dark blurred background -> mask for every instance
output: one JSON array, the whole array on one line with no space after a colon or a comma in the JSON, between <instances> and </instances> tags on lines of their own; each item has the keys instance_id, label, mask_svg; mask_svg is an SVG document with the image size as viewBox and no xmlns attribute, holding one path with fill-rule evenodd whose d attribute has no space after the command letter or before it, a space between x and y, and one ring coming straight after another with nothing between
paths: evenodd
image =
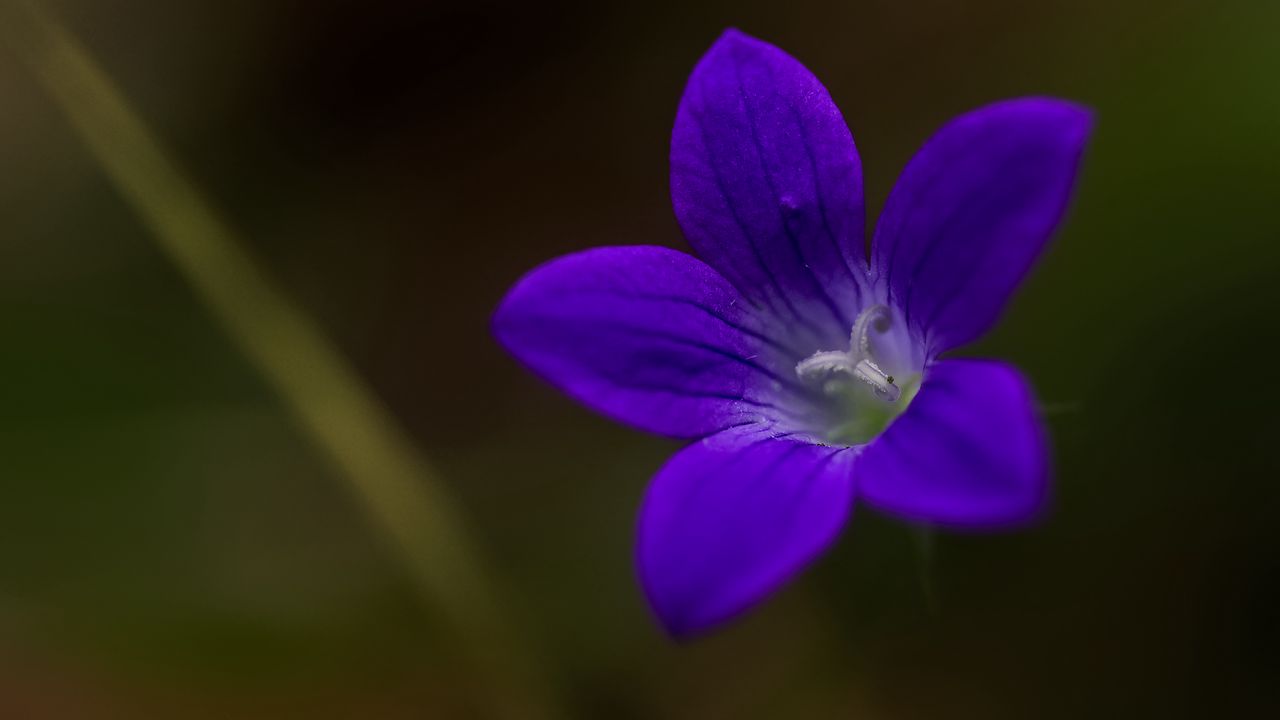
<instances>
[{"instance_id":1,"label":"dark blurred background","mask_svg":"<svg viewBox=\"0 0 1280 720\"><path fill-rule=\"evenodd\" d=\"M719 1L637 3L235 0L67 0L46 4L84 43L288 292L325 327L455 491L552 692L574 718L901 718L1258 717L1280 712L1280 475L1275 357L1280 283L1280 4L1265 0ZM497 349L486 329L492 307L521 272L555 255L599 244L683 244L667 201L667 140L684 79L700 55L729 24L782 45L827 83L858 139L873 218L910 153L948 117L995 99L1026 94L1060 95L1095 107L1099 119L1074 209L1062 233L997 330L966 353L1007 358L1027 371L1046 406L1057 458L1055 510L1041 527L1015 534L931 536L861 508L835 552L747 620L689 646L672 645L649 617L631 571L633 516L646 480L678 446L609 424L540 383ZM0 47L0 716L20 718L255 717L477 717L484 679L470 677L344 484L177 273L33 76Z\"/></svg>"}]
</instances>

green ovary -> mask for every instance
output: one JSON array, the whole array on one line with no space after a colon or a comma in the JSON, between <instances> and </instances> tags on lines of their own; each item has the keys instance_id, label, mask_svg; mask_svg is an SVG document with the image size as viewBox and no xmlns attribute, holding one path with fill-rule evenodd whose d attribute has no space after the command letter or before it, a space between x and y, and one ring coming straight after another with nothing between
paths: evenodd
<instances>
[{"instance_id":1,"label":"green ovary","mask_svg":"<svg viewBox=\"0 0 1280 720\"><path fill-rule=\"evenodd\" d=\"M862 383L836 380L830 381L825 389L830 396L833 404L832 413L837 420L824 435L823 440L829 444L851 446L865 444L881 433L893 420L904 412L918 391L920 384L920 375L900 379L901 395L896 402L886 402L878 398Z\"/></svg>"}]
</instances>

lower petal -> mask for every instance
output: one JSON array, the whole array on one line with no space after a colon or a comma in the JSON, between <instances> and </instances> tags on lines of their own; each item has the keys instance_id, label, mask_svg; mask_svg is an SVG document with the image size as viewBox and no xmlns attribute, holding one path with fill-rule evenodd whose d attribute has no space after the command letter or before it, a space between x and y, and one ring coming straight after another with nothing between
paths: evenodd
<instances>
[{"instance_id":1,"label":"lower petal","mask_svg":"<svg viewBox=\"0 0 1280 720\"><path fill-rule=\"evenodd\" d=\"M919 393L903 415L865 449L858 461L858 490L860 497L879 509L914 520L953 526L992 527L1022 524L1035 518L1045 503L1048 479L1048 451L1030 388L1019 372L1002 363L973 360L944 360L929 367Z\"/></svg>"},{"instance_id":2,"label":"lower petal","mask_svg":"<svg viewBox=\"0 0 1280 720\"><path fill-rule=\"evenodd\" d=\"M700 441L679 453L657 474L649 488L640 514L637 555L640 577L652 607L668 631L678 637L692 635L722 623L755 605L791 578L831 543L851 513L853 453L846 448L825 447L783 436L761 425L731 429Z\"/></svg>"}]
</instances>

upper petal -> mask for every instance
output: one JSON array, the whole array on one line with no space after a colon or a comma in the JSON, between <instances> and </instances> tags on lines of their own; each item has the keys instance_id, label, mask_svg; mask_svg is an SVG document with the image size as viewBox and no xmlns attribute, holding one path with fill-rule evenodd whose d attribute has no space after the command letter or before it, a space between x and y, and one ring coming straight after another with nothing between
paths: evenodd
<instances>
[{"instance_id":1,"label":"upper petal","mask_svg":"<svg viewBox=\"0 0 1280 720\"><path fill-rule=\"evenodd\" d=\"M1002 363L974 360L945 360L928 367L921 389L903 414L858 457L858 495L877 508L914 520L955 526L992 527L1023 523L1036 517L1046 498L1048 475L1048 450L1029 386L1017 371Z\"/></svg>"},{"instance_id":2,"label":"upper petal","mask_svg":"<svg viewBox=\"0 0 1280 720\"><path fill-rule=\"evenodd\" d=\"M891 302L899 307L912 330L925 339L931 355L973 340L995 322L1006 301L1054 231L1066 209L1091 124L1090 113L1077 105L1053 99L1031 98L999 102L961 116L943 127L909 163L888 199L873 241L873 273Z\"/></svg>"},{"instance_id":3,"label":"upper petal","mask_svg":"<svg viewBox=\"0 0 1280 720\"><path fill-rule=\"evenodd\" d=\"M737 291L711 268L689 255L667 248L639 246L598 248L555 259L531 271L512 288L495 314L492 327L499 341L530 368L579 401L614 418L646 430L677 437L697 437L770 414L772 399L780 385L794 384L794 378L776 375L763 364L761 355L770 338L755 330Z\"/></svg>"},{"instance_id":4,"label":"upper petal","mask_svg":"<svg viewBox=\"0 0 1280 720\"><path fill-rule=\"evenodd\" d=\"M853 452L782 437L762 426L747 426L714 435L679 452L655 477L647 492L640 515L637 554L640 577L654 611L671 634L680 637L706 630L748 609L782 585L831 543L851 512Z\"/></svg>"},{"instance_id":5,"label":"upper petal","mask_svg":"<svg viewBox=\"0 0 1280 720\"><path fill-rule=\"evenodd\" d=\"M864 217L860 162L849 129L825 88L803 65L778 48L731 29L712 46L693 71L678 109L671 145L671 190L676 215L685 235L698 254L748 296L823 343L847 334L865 282Z\"/></svg>"}]
</instances>

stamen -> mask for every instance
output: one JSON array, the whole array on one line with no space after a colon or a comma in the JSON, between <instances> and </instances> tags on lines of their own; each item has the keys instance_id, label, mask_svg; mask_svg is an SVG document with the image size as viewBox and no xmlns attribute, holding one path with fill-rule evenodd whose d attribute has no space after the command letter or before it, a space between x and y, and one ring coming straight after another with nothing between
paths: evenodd
<instances>
[{"instance_id":1,"label":"stamen","mask_svg":"<svg viewBox=\"0 0 1280 720\"><path fill-rule=\"evenodd\" d=\"M869 386L876 397L887 402L895 402L900 398L901 389L894 384L894 378L883 371L875 361L872 352L870 334L872 329L881 334L889 329L892 317L888 308L883 305L874 305L860 313L852 328L849 352L820 351L797 364L796 373L803 380L813 380L836 373L846 373ZM833 391L833 383L829 382L823 386L828 393Z\"/></svg>"}]
</instances>

